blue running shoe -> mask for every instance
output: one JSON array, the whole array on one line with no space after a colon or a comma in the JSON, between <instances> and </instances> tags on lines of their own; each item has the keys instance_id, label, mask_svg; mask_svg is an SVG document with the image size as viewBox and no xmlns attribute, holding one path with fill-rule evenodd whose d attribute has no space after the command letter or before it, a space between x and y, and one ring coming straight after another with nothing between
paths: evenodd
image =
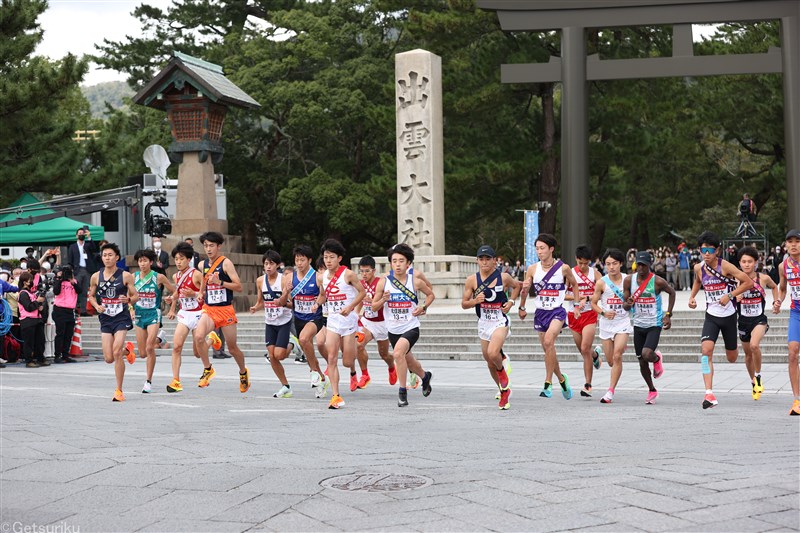
<instances>
[{"instance_id":1,"label":"blue running shoe","mask_svg":"<svg viewBox=\"0 0 800 533\"><path fill-rule=\"evenodd\" d=\"M552 398L552 383L549 382L545 382L544 387L540 393L540 397Z\"/></svg>"},{"instance_id":2,"label":"blue running shoe","mask_svg":"<svg viewBox=\"0 0 800 533\"><path fill-rule=\"evenodd\" d=\"M564 373L562 373L564 380L560 385L562 389L562 393L563 397L567 400L571 399L573 395L571 387L570 387L568 375Z\"/></svg>"}]
</instances>

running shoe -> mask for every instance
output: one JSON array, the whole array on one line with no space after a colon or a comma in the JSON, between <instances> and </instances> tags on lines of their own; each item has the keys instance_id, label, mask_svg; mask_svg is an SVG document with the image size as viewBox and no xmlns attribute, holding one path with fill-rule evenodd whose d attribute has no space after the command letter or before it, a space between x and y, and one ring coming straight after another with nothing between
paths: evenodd
<instances>
[{"instance_id":1,"label":"running shoe","mask_svg":"<svg viewBox=\"0 0 800 533\"><path fill-rule=\"evenodd\" d=\"M495 400L499 401L501 397L501 391L499 388L494 398Z\"/></svg>"},{"instance_id":2,"label":"running shoe","mask_svg":"<svg viewBox=\"0 0 800 533\"><path fill-rule=\"evenodd\" d=\"M512 392L509 386L500 392L499 407L500 410L506 410L510 408L509 400Z\"/></svg>"},{"instance_id":3,"label":"running shoe","mask_svg":"<svg viewBox=\"0 0 800 533\"><path fill-rule=\"evenodd\" d=\"M601 348L598 344L598 346L595 346L593 351L592 362L595 369L599 369L600 368L602 363L601 356Z\"/></svg>"},{"instance_id":4,"label":"running shoe","mask_svg":"<svg viewBox=\"0 0 800 533\"><path fill-rule=\"evenodd\" d=\"M136 361L135 347L133 342L129 341L125 344L126 355L127 363L132 364Z\"/></svg>"},{"instance_id":5,"label":"running shoe","mask_svg":"<svg viewBox=\"0 0 800 533\"><path fill-rule=\"evenodd\" d=\"M239 374L240 382L240 392L243 393L247 392L250 389L249 370L245 367L245 372Z\"/></svg>"},{"instance_id":6,"label":"running shoe","mask_svg":"<svg viewBox=\"0 0 800 533\"><path fill-rule=\"evenodd\" d=\"M499 383L498 383L501 390L509 387L509 378L507 370L503 369L504 371L502 377L498 372L498 379ZM505 379L502 379L504 375Z\"/></svg>"},{"instance_id":7,"label":"running shoe","mask_svg":"<svg viewBox=\"0 0 800 533\"><path fill-rule=\"evenodd\" d=\"M653 377L656 379L660 378L663 375L664 371L662 360L663 362L663 356L659 350L656 350L655 353L659 359L653 363Z\"/></svg>"},{"instance_id":8,"label":"running shoe","mask_svg":"<svg viewBox=\"0 0 800 533\"><path fill-rule=\"evenodd\" d=\"M211 331L206 337L207 341L211 344L213 350L218 351L222 348L222 341L215 331Z\"/></svg>"},{"instance_id":9,"label":"running shoe","mask_svg":"<svg viewBox=\"0 0 800 533\"><path fill-rule=\"evenodd\" d=\"M290 398L294 395L293 394L289 386L285 385L281 385L283 386L272 396L275 398Z\"/></svg>"},{"instance_id":10,"label":"running shoe","mask_svg":"<svg viewBox=\"0 0 800 533\"><path fill-rule=\"evenodd\" d=\"M152 391L152 386L151 381L148 381L146 380L143 386L142 393L151 393Z\"/></svg>"},{"instance_id":11,"label":"running shoe","mask_svg":"<svg viewBox=\"0 0 800 533\"><path fill-rule=\"evenodd\" d=\"M568 375L564 373L562 375L565 380L559 383L562 389L562 394L565 399L569 400L573 397L573 393L570 385Z\"/></svg>"},{"instance_id":12,"label":"running shoe","mask_svg":"<svg viewBox=\"0 0 800 533\"><path fill-rule=\"evenodd\" d=\"M753 400L757 400L756 401L760 399L761 393L759 392L757 382L754 380L752 383L752 396Z\"/></svg>"},{"instance_id":13,"label":"running shoe","mask_svg":"<svg viewBox=\"0 0 800 533\"><path fill-rule=\"evenodd\" d=\"M542 397L551 398L552 396L552 383L549 382L545 382L544 386L539 396Z\"/></svg>"},{"instance_id":14,"label":"running shoe","mask_svg":"<svg viewBox=\"0 0 800 533\"><path fill-rule=\"evenodd\" d=\"M430 384L432 378L432 374L430 371L426 371L422 379L422 393L425 398L430 395L432 391L432 388Z\"/></svg>"},{"instance_id":15,"label":"running shoe","mask_svg":"<svg viewBox=\"0 0 800 533\"><path fill-rule=\"evenodd\" d=\"M330 381L331 380L327 379L319 385L315 393L315 398L326 398L327 394L330 387Z\"/></svg>"},{"instance_id":16,"label":"running shoe","mask_svg":"<svg viewBox=\"0 0 800 533\"><path fill-rule=\"evenodd\" d=\"M393 367L388 369L389 379L389 384L394 386L397 382L397 372L395 367Z\"/></svg>"},{"instance_id":17,"label":"running shoe","mask_svg":"<svg viewBox=\"0 0 800 533\"><path fill-rule=\"evenodd\" d=\"M709 393L704 396L704 400L702 404L703 409L706 409L714 407L718 405L718 402L713 393Z\"/></svg>"},{"instance_id":18,"label":"running shoe","mask_svg":"<svg viewBox=\"0 0 800 533\"><path fill-rule=\"evenodd\" d=\"M329 409L340 409L340 408L345 406L345 403L343 399L338 395L334 395L331 400L329 404Z\"/></svg>"},{"instance_id":19,"label":"running shoe","mask_svg":"<svg viewBox=\"0 0 800 533\"><path fill-rule=\"evenodd\" d=\"M800 416L800 400L796 399L795 398L792 408L789 413L792 416Z\"/></svg>"},{"instance_id":20,"label":"running shoe","mask_svg":"<svg viewBox=\"0 0 800 533\"><path fill-rule=\"evenodd\" d=\"M510 376L512 369L510 357L506 354L501 352L503 358L502 361L503 366L505 369L507 374Z\"/></svg>"},{"instance_id":21,"label":"running shoe","mask_svg":"<svg viewBox=\"0 0 800 533\"><path fill-rule=\"evenodd\" d=\"M182 382L176 379L172 379L174 380L168 385L166 387L167 392L170 393L180 392L183 391Z\"/></svg>"},{"instance_id":22,"label":"running shoe","mask_svg":"<svg viewBox=\"0 0 800 533\"><path fill-rule=\"evenodd\" d=\"M204 369L198 384L198 387L204 388L208 386L211 380L215 375L215 371L213 366L207 369Z\"/></svg>"},{"instance_id":23,"label":"running shoe","mask_svg":"<svg viewBox=\"0 0 800 533\"><path fill-rule=\"evenodd\" d=\"M398 407L403 407L408 406L407 394L407 390L399 390L398 397Z\"/></svg>"},{"instance_id":24,"label":"running shoe","mask_svg":"<svg viewBox=\"0 0 800 533\"><path fill-rule=\"evenodd\" d=\"M113 402L121 402L125 401L125 398L123 393L120 389L116 389L114 395L112 399Z\"/></svg>"},{"instance_id":25,"label":"running shoe","mask_svg":"<svg viewBox=\"0 0 800 533\"><path fill-rule=\"evenodd\" d=\"M350 377L350 391L353 392L355 391L359 388L358 385L359 382L356 374L351 374Z\"/></svg>"},{"instance_id":26,"label":"running shoe","mask_svg":"<svg viewBox=\"0 0 800 533\"><path fill-rule=\"evenodd\" d=\"M419 384L419 379L417 375L412 372L409 373L408 387L414 389L418 388L420 383Z\"/></svg>"},{"instance_id":27,"label":"running shoe","mask_svg":"<svg viewBox=\"0 0 800 533\"><path fill-rule=\"evenodd\" d=\"M307 364L307 359L304 353L300 353L302 354L296 356L294 362L296 364Z\"/></svg>"},{"instance_id":28,"label":"running shoe","mask_svg":"<svg viewBox=\"0 0 800 533\"><path fill-rule=\"evenodd\" d=\"M586 383L581 391L580 390L580 395L583 397L591 397L592 386L588 383Z\"/></svg>"},{"instance_id":29,"label":"running shoe","mask_svg":"<svg viewBox=\"0 0 800 533\"><path fill-rule=\"evenodd\" d=\"M757 374L755 377L756 383L758 390L759 393L763 393L764 389L761 375Z\"/></svg>"},{"instance_id":30,"label":"running shoe","mask_svg":"<svg viewBox=\"0 0 800 533\"><path fill-rule=\"evenodd\" d=\"M310 370L310 383L312 388L316 388L317 387L322 383L322 379L321 375L317 372L312 370L311 372Z\"/></svg>"},{"instance_id":31,"label":"running shoe","mask_svg":"<svg viewBox=\"0 0 800 533\"><path fill-rule=\"evenodd\" d=\"M656 399L658 396L658 392L654 390L655 391L649 391L647 398L645 403L651 405L656 403Z\"/></svg>"},{"instance_id":32,"label":"running shoe","mask_svg":"<svg viewBox=\"0 0 800 533\"><path fill-rule=\"evenodd\" d=\"M366 374L362 373L361 377L358 382L357 387L359 389L364 389L370 384L371 380L369 374Z\"/></svg>"},{"instance_id":33,"label":"running shoe","mask_svg":"<svg viewBox=\"0 0 800 533\"><path fill-rule=\"evenodd\" d=\"M611 390L608 390L601 399L600 402L606 404L612 403L614 394Z\"/></svg>"}]
</instances>

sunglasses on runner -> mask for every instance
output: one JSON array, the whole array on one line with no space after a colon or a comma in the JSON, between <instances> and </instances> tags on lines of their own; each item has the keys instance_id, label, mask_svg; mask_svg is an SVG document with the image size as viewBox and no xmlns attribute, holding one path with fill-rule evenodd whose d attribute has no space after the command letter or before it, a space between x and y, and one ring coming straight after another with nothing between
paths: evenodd
<instances>
[{"instance_id":1,"label":"sunglasses on runner","mask_svg":"<svg viewBox=\"0 0 800 533\"><path fill-rule=\"evenodd\" d=\"M716 248L712 247L701 247L700 252L701 250L701 254L714 254L716 250Z\"/></svg>"}]
</instances>

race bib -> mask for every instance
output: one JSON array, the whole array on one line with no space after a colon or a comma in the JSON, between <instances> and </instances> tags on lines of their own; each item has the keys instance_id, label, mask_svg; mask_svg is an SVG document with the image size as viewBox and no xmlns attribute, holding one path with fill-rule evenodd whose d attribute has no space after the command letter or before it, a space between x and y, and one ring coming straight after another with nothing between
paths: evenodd
<instances>
[{"instance_id":1,"label":"race bib","mask_svg":"<svg viewBox=\"0 0 800 533\"><path fill-rule=\"evenodd\" d=\"M761 298L743 298L740 302L740 315L747 317L759 317L762 313Z\"/></svg>"},{"instance_id":2,"label":"race bib","mask_svg":"<svg viewBox=\"0 0 800 533\"><path fill-rule=\"evenodd\" d=\"M226 303L227 299L226 290L218 285L207 285L207 292L206 303L211 304L221 304Z\"/></svg>"},{"instance_id":3,"label":"race bib","mask_svg":"<svg viewBox=\"0 0 800 533\"><path fill-rule=\"evenodd\" d=\"M656 314L656 301L654 297L641 297L636 300L636 314L641 317L655 318Z\"/></svg>"},{"instance_id":4,"label":"race bib","mask_svg":"<svg viewBox=\"0 0 800 533\"><path fill-rule=\"evenodd\" d=\"M618 318L628 313L623 309L623 300L617 297L609 297L605 303L605 310L614 312Z\"/></svg>"},{"instance_id":5,"label":"race bib","mask_svg":"<svg viewBox=\"0 0 800 533\"><path fill-rule=\"evenodd\" d=\"M311 309L314 304L316 300L316 297L312 295L297 295L294 300L294 304L293 304L295 312L301 314L313 314Z\"/></svg>"},{"instance_id":6,"label":"race bib","mask_svg":"<svg viewBox=\"0 0 800 533\"><path fill-rule=\"evenodd\" d=\"M331 295L327 301L327 308L328 314L335 314L340 313L346 307L347 303L347 299L346 295L342 294L335 295Z\"/></svg>"},{"instance_id":7,"label":"race bib","mask_svg":"<svg viewBox=\"0 0 800 533\"><path fill-rule=\"evenodd\" d=\"M387 302L387 308L391 316L391 319L396 322L407 322L411 320L412 302L407 300L405 301L391 301Z\"/></svg>"},{"instance_id":8,"label":"race bib","mask_svg":"<svg viewBox=\"0 0 800 533\"><path fill-rule=\"evenodd\" d=\"M363 314L365 318L370 319L374 319L379 317L379 311L373 311L371 306L372 304L371 295L369 301L365 298L363 301Z\"/></svg>"},{"instance_id":9,"label":"race bib","mask_svg":"<svg viewBox=\"0 0 800 533\"><path fill-rule=\"evenodd\" d=\"M723 283L717 283L704 286L705 296L708 304L718 304L723 296L729 293L728 286Z\"/></svg>"},{"instance_id":10,"label":"race bib","mask_svg":"<svg viewBox=\"0 0 800 533\"><path fill-rule=\"evenodd\" d=\"M137 306L142 309L155 309L156 305L156 294L152 292L139 292L139 299L137 303Z\"/></svg>"},{"instance_id":11,"label":"race bib","mask_svg":"<svg viewBox=\"0 0 800 533\"><path fill-rule=\"evenodd\" d=\"M552 310L559 306L560 294L560 290L542 289L537 296L538 302L537 307L544 310Z\"/></svg>"},{"instance_id":12,"label":"race bib","mask_svg":"<svg viewBox=\"0 0 800 533\"><path fill-rule=\"evenodd\" d=\"M110 299L102 298L102 304L105 309L103 313L104 314L111 317L116 316L122 312L124 308L123 304L117 299Z\"/></svg>"},{"instance_id":13,"label":"race bib","mask_svg":"<svg viewBox=\"0 0 800 533\"><path fill-rule=\"evenodd\" d=\"M195 309L200 306L197 298L193 298L181 297L179 300L182 309Z\"/></svg>"},{"instance_id":14,"label":"race bib","mask_svg":"<svg viewBox=\"0 0 800 533\"><path fill-rule=\"evenodd\" d=\"M788 284L790 299L796 301L800 300L800 278L788 280Z\"/></svg>"},{"instance_id":15,"label":"race bib","mask_svg":"<svg viewBox=\"0 0 800 533\"><path fill-rule=\"evenodd\" d=\"M498 322L503 319L502 304L496 303L484 303L479 304L481 305L481 318L486 321L493 322Z\"/></svg>"}]
</instances>

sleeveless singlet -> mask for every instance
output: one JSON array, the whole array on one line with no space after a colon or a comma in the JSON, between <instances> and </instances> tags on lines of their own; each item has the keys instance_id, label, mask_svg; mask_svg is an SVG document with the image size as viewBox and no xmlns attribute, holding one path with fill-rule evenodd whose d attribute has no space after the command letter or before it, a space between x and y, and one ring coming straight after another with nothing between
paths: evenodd
<instances>
[{"instance_id":1,"label":"sleeveless singlet","mask_svg":"<svg viewBox=\"0 0 800 533\"><path fill-rule=\"evenodd\" d=\"M276 281L268 286L271 291L267 287L269 275L265 274L261 289L263 300L266 324L277 326L285 324L291 320L292 316L292 311L284 306L277 306L276 303L282 296L282 273L278 273Z\"/></svg>"},{"instance_id":2,"label":"sleeveless singlet","mask_svg":"<svg viewBox=\"0 0 800 533\"><path fill-rule=\"evenodd\" d=\"M581 313L587 312L592 310L591 299L594 293L596 282L596 275L594 267L589 266L589 271L585 276L588 280L588 282L583 279L584 275L580 271L578 266L573 267L573 274L578 283L579 293L582 298L588 298L584 304L580 309Z\"/></svg>"},{"instance_id":3,"label":"sleeveless singlet","mask_svg":"<svg viewBox=\"0 0 800 533\"><path fill-rule=\"evenodd\" d=\"M329 290L327 290L333 276L327 269L323 274L323 287L320 289L326 292L326 300L328 312L328 317L334 314L339 314L343 308L353 302L358 293L357 289L346 282L345 277L347 270L346 267L336 281L334 286Z\"/></svg>"},{"instance_id":4,"label":"sleeveless singlet","mask_svg":"<svg viewBox=\"0 0 800 533\"><path fill-rule=\"evenodd\" d=\"M562 306L565 298L566 288L563 272L560 267L558 271L553 273L543 289L539 291L534 299L534 305L536 309L549 310L553 310ZM544 271L541 267L541 263L538 263L532 281L535 286L544 278L548 271Z\"/></svg>"},{"instance_id":5,"label":"sleeveless singlet","mask_svg":"<svg viewBox=\"0 0 800 533\"><path fill-rule=\"evenodd\" d=\"M739 304L739 312L741 317L750 318L756 318L764 315L765 303L764 293L760 292L764 289L760 285L760 280L758 276L754 281L754 287L742 294Z\"/></svg>"},{"instance_id":6,"label":"sleeveless singlet","mask_svg":"<svg viewBox=\"0 0 800 533\"><path fill-rule=\"evenodd\" d=\"M320 290L316 282L316 272L313 268L308 270L309 280L300 292L293 297L293 309L294 315L297 319L308 322L322 318L322 309L318 308L316 312L312 313L311 309L317 298L319 296ZM292 290L300 284L301 279L298 279L297 271L294 271L292 279Z\"/></svg>"},{"instance_id":7,"label":"sleeveless singlet","mask_svg":"<svg viewBox=\"0 0 800 533\"><path fill-rule=\"evenodd\" d=\"M120 296L127 294L127 288L123 282L123 270L117 269L112 277L107 280L104 277L104 270L100 270L98 274L98 288L96 294L99 302L105 309L102 315L109 317L114 317L125 311L125 306L120 300Z\"/></svg>"},{"instance_id":8,"label":"sleeveless singlet","mask_svg":"<svg viewBox=\"0 0 800 533\"><path fill-rule=\"evenodd\" d=\"M177 285L176 292L179 296L181 290L190 290L198 294L200 287L195 287L193 280L194 273L196 269L189 267L186 271L177 273L176 276L175 281ZM179 297L180 306L182 310L190 312L198 311L202 309L202 305L196 296L194 297Z\"/></svg>"},{"instance_id":9,"label":"sleeveless singlet","mask_svg":"<svg viewBox=\"0 0 800 533\"><path fill-rule=\"evenodd\" d=\"M157 273L151 270L146 278L141 278L141 272L134 272L134 285L138 293L139 298L135 304L135 307L140 310L153 310L160 309L161 303L162 292L157 283Z\"/></svg>"},{"instance_id":10,"label":"sleeveless singlet","mask_svg":"<svg viewBox=\"0 0 800 533\"><path fill-rule=\"evenodd\" d=\"M800 311L800 263L795 261L790 257L788 257L783 263L785 277L787 281L787 287L788 295L791 300L790 310Z\"/></svg>"},{"instance_id":11,"label":"sleeveless singlet","mask_svg":"<svg viewBox=\"0 0 800 533\"><path fill-rule=\"evenodd\" d=\"M484 301L478 305L478 318L480 322L495 323L500 323L505 321L505 315L502 310L503 305L508 301L502 281L502 277L497 279L495 286L486 288L482 291L485 297ZM477 288L485 281L481 279L479 271L476 274Z\"/></svg>"},{"instance_id":12,"label":"sleeveless singlet","mask_svg":"<svg viewBox=\"0 0 800 533\"><path fill-rule=\"evenodd\" d=\"M377 311L373 311L371 307L372 301L374 297L377 285L381 278L375 276L370 284L361 279L362 286L365 288L366 295L363 301L363 318L373 322L384 322L383 306Z\"/></svg>"},{"instance_id":13,"label":"sleeveless singlet","mask_svg":"<svg viewBox=\"0 0 800 533\"><path fill-rule=\"evenodd\" d=\"M601 295L600 306L604 311L614 311L616 316L612 319L608 319L601 315L599 320L603 320L608 323L621 322L629 322L630 318L629 313L623 307L624 300L619 295L624 295L623 288L624 284L624 280L627 276L623 272L619 287L613 283L606 274L602 279L605 285L604 291ZM615 292L614 288L618 289Z\"/></svg>"},{"instance_id":14,"label":"sleeveless singlet","mask_svg":"<svg viewBox=\"0 0 800 533\"><path fill-rule=\"evenodd\" d=\"M730 282L727 278L722 278L716 274L709 271L705 263L701 264L701 280L705 294L708 314L718 317L725 317L733 315L736 311L734 304L730 301L724 307L719 303L720 299L731 291ZM723 259L718 260L717 270L721 272Z\"/></svg>"},{"instance_id":15,"label":"sleeveless singlet","mask_svg":"<svg viewBox=\"0 0 800 533\"><path fill-rule=\"evenodd\" d=\"M634 301L633 314L633 323L634 327L642 328L661 327L663 323L663 319L662 304L660 295L656 294L655 283L656 277L654 274L643 291ZM638 276L633 275L631 281L631 296L637 291L639 286Z\"/></svg>"},{"instance_id":16,"label":"sleeveless singlet","mask_svg":"<svg viewBox=\"0 0 800 533\"><path fill-rule=\"evenodd\" d=\"M384 306L384 316L387 328L390 333L397 334L402 334L415 328L419 327L420 323L417 317L412 315L413 311L418 305L406 295L404 291L394 286L391 279L395 279L392 271L386 278L384 289L389 293L389 299ZM415 294L413 273L409 268L406 281L405 286L410 292Z\"/></svg>"},{"instance_id":17,"label":"sleeveless singlet","mask_svg":"<svg viewBox=\"0 0 800 533\"><path fill-rule=\"evenodd\" d=\"M233 300L233 291L222 286L208 282L206 285L206 292L204 300L206 305L213 306L227 306L232 304ZM231 282L231 278L223 271L224 258L214 270L219 276L220 283ZM206 258L203 262L203 268L202 273L210 278L212 274L208 272L213 262Z\"/></svg>"}]
</instances>

